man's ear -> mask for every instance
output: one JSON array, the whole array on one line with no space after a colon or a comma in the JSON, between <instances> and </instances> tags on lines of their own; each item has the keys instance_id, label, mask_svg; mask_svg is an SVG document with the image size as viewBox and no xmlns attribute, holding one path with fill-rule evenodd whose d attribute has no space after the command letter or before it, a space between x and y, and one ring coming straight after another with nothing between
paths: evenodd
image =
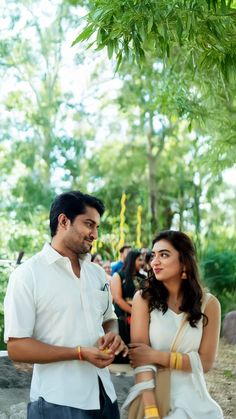
<instances>
[{"instance_id":1,"label":"man's ear","mask_svg":"<svg viewBox=\"0 0 236 419\"><path fill-rule=\"evenodd\" d=\"M62 228L63 229L67 229L68 225L69 227L70 221L64 213L61 213L58 217L58 227Z\"/></svg>"}]
</instances>

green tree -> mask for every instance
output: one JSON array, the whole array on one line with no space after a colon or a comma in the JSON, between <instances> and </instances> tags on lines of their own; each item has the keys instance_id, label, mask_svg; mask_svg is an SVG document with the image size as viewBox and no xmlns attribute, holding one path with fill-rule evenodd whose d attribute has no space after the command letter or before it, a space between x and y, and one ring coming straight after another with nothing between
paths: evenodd
<instances>
[{"instance_id":1,"label":"green tree","mask_svg":"<svg viewBox=\"0 0 236 419\"><path fill-rule=\"evenodd\" d=\"M86 17L87 21L85 28L76 39L74 44L92 38L91 45L95 45L99 49L107 48L109 58L115 55L118 69L124 63L129 63L134 72L138 70L133 63L137 63L140 70L140 76L147 71L146 67L152 70L153 62L160 63L164 69L162 76L164 80L180 82L181 90L178 83L174 94L173 109L176 114L182 106L182 112L187 111L189 122L196 120L198 126L203 115L205 124L205 135L209 136L210 145L206 159L211 159L217 170L233 165L236 155L236 131L234 114L235 110L235 82L236 56L235 52L236 16L236 1L176 0L171 2L163 0L159 2L152 0L146 2L134 0L130 0L125 2L114 0L108 3L101 0L94 2L89 2L89 11ZM193 107L188 98L194 93L203 107ZM169 91L166 83L166 93Z\"/></svg>"},{"instance_id":2,"label":"green tree","mask_svg":"<svg viewBox=\"0 0 236 419\"><path fill-rule=\"evenodd\" d=\"M115 53L119 64L124 59L133 59L140 63L145 60L147 56L154 53L155 57L164 60L170 59L182 50L186 56L186 62L192 63L193 71L196 66L200 68L214 66L227 77L234 70L236 62L235 47L235 11L236 5L235 1L216 0L212 1L200 0L176 0L171 2L164 0L157 2L153 0L146 1L132 0L122 1L112 0L108 3L103 0L89 2L90 9L87 18L87 25L74 42L75 43L88 39L96 32L96 44L99 49L107 47L109 58Z\"/></svg>"},{"instance_id":3,"label":"green tree","mask_svg":"<svg viewBox=\"0 0 236 419\"><path fill-rule=\"evenodd\" d=\"M1 189L1 211L6 213L13 224L15 219L21 224L24 231L24 223L28 224L35 223L40 230L40 213L48 213L49 206L56 189L61 190L64 186L71 187L78 184L81 177L80 165L86 149L86 140L92 136L92 131L82 121L86 114L82 106L76 102L72 91L65 90L62 85L60 72L65 60L63 56L63 43L64 37L74 24L74 18L69 12L70 6L59 1L52 6L53 16L44 23L43 18L43 12L36 10L37 2L32 0L19 3L11 2L11 12L4 8L6 26L1 42L3 52L0 69L5 86L12 85L11 89L6 88L2 105L5 117L1 120L0 146L1 150L1 178L3 182ZM18 248L20 238L14 234L14 240L9 245L11 250ZM29 236L34 234L29 228L24 240L25 246L28 250ZM68 128L68 121L69 117L73 128ZM80 130L74 127L80 123ZM31 38L35 39L33 48ZM73 117L77 122L73 123Z\"/></svg>"}]
</instances>

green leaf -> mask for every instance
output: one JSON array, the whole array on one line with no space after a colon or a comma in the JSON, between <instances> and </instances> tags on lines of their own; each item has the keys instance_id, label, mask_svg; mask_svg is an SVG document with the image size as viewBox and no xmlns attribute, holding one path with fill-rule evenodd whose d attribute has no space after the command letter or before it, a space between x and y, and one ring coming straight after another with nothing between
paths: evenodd
<instances>
[{"instance_id":1,"label":"green leaf","mask_svg":"<svg viewBox=\"0 0 236 419\"><path fill-rule=\"evenodd\" d=\"M182 42L182 39L183 27L181 19L178 16L177 23L177 28L176 28L179 41L180 46Z\"/></svg>"},{"instance_id":2,"label":"green leaf","mask_svg":"<svg viewBox=\"0 0 236 419\"><path fill-rule=\"evenodd\" d=\"M118 51L120 52L118 53L116 59L117 57L117 64L115 70L115 74L117 72L120 66L122 59L122 51Z\"/></svg>"},{"instance_id":3,"label":"green leaf","mask_svg":"<svg viewBox=\"0 0 236 419\"><path fill-rule=\"evenodd\" d=\"M91 24L83 30L76 38L72 43L72 47L73 46L78 43L87 40L85 39L89 39L94 32L95 31L94 28L93 24Z\"/></svg>"},{"instance_id":4,"label":"green leaf","mask_svg":"<svg viewBox=\"0 0 236 419\"><path fill-rule=\"evenodd\" d=\"M153 25L153 18L152 14L149 18L148 22L147 31L149 34L151 32Z\"/></svg>"},{"instance_id":5,"label":"green leaf","mask_svg":"<svg viewBox=\"0 0 236 419\"><path fill-rule=\"evenodd\" d=\"M113 42L111 41L109 41L107 45L108 58L111 59L113 54Z\"/></svg>"}]
</instances>

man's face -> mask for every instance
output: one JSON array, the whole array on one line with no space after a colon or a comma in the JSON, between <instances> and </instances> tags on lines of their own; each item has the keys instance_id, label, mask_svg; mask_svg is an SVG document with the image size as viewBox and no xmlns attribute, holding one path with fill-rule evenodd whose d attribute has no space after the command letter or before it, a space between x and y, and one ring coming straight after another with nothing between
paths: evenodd
<instances>
[{"instance_id":1,"label":"man's face","mask_svg":"<svg viewBox=\"0 0 236 419\"><path fill-rule=\"evenodd\" d=\"M127 247L129 248L125 248L122 255L123 257L123 262L125 260L128 254L131 250L131 247Z\"/></svg>"},{"instance_id":2,"label":"man's face","mask_svg":"<svg viewBox=\"0 0 236 419\"><path fill-rule=\"evenodd\" d=\"M91 207L86 207L86 212L83 214L77 215L72 224L68 219L68 226L66 230L63 238L64 244L68 249L77 254L82 254L90 252L92 247L93 241L97 239L98 235L98 230L100 222L100 215L96 209Z\"/></svg>"}]
</instances>

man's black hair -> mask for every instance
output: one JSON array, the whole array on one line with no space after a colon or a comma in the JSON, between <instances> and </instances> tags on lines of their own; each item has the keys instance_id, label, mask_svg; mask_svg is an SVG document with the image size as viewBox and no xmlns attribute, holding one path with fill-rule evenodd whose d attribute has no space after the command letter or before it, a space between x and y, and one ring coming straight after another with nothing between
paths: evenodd
<instances>
[{"instance_id":1,"label":"man's black hair","mask_svg":"<svg viewBox=\"0 0 236 419\"><path fill-rule=\"evenodd\" d=\"M56 197L53 202L51 206L50 213L50 225L51 237L55 236L57 230L58 224L58 216L63 213L71 222L75 219L77 215L84 214L86 211L86 207L91 207L96 209L101 217L105 210L103 202L99 199L94 196L89 195L83 193L79 191L70 191L61 194Z\"/></svg>"},{"instance_id":2,"label":"man's black hair","mask_svg":"<svg viewBox=\"0 0 236 419\"><path fill-rule=\"evenodd\" d=\"M125 244L127 245L123 245L119 250L120 253L123 253L125 249L130 249L131 247L131 245Z\"/></svg>"}]
</instances>

